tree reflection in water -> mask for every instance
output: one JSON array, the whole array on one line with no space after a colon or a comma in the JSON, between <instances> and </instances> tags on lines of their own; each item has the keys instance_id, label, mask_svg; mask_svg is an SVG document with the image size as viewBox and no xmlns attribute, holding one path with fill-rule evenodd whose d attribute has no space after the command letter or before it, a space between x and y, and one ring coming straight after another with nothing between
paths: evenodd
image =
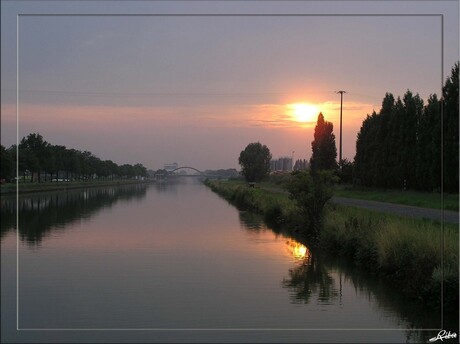
<instances>
[{"instance_id":1,"label":"tree reflection in water","mask_svg":"<svg viewBox=\"0 0 460 344\"><path fill-rule=\"evenodd\" d=\"M92 188L56 193L43 193L26 196L20 196L18 200L19 217L19 236L22 241L26 241L30 245L39 245L44 238L52 232L63 230L66 225L81 219L88 219L102 209L110 207L120 200L126 200L137 199L145 197L148 184L135 184L131 185L99 188ZM16 198L2 198L0 211L2 219L0 229L1 239L10 231L16 229Z\"/></svg>"},{"instance_id":2,"label":"tree reflection in water","mask_svg":"<svg viewBox=\"0 0 460 344\"><path fill-rule=\"evenodd\" d=\"M372 300L382 309L386 312L393 311L404 321L407 327L406 331L407 341L428 342L429 338L435 336L438 331L420 331L419 329L433 328L433 324L438 324L440 317L439 310L427 310L423 303L411 302L405 296L401 294L397 286L377 277L361 271L350 263L332 254L327 254L310 250L307 245L302 244L305 240L299 237L298 233L280 228L272 228L264 223L262 216L249 212L240 212L240 222L247 231L254 232L261 232L270 229L276 236L280 236L286 240L286 248L294 262L294 266L288 270L288 276L282 279L281 286L289 291L291 302L297 304L309 304L315 296L317 304L342 304L342 283L351 284L357 294L365 295L367 299ZM458 312L454 314L448 314L444 316L446 328L458 333Z\"/></svg>"},{"instance_id":3,"label":"tree reflection in water","mask_svg":"<svg viewBox=\"0 0 460 344\"><path fill-rule=\"evenodd\" d=\"M334 287L334 280L330 275L319 257L305 245L300 242L300 238L295 237L295 233L292 233L279 228L268 228L265 224L261 215L248 211L239 211L240 222L246 230L253 232L257 232L265 230L271 230L277 236L281 236L287 239L286 244L287 249L297 264L288 271L289 277L283 279L281 284L290 291L291 302L296 303L309 303L312 295L317 294L318 302L326 304L331 302L340 295L340 290Z\"/></svg>"},{"instance_id":4,"label":"tree reflection in water","mask_svg":"<svg viewBox=\"0 0 460 344\"><path fill-rule=\"evenodd\" d=\"M339 291L334 286L334 281L318 257L304 245L293 240L288 240L286 243L294 258L297 262L295 267L289 269L289 278L283 278L282 285L290 291L291 301L294 303L309 303L313 294L317 294L317 299L319 303L329 303L339 295Z\"/></svg>"}]
</instances>

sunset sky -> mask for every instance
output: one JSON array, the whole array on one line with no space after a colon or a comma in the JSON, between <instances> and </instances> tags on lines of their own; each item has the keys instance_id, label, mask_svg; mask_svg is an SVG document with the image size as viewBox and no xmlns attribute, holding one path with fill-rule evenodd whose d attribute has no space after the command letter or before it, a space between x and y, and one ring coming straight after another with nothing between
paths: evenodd
<instances>
[{"instance_id":1,"label":"sunset sky","mask_svg":"<svg viewBox=\"0 0 460 344\"><path fill-rule=\"evenodd\" d=\"M268 146L274 158L294 155L294 159L310 159L314 125L319 111L333 124L338 149L339 133L340 96L336 91L345 90L343 109L343 157L352 160L355 153L356 135L366 115L379 110L386 91L400 97L409 89L426 100L431 93L441 94L441 86L459 56L459 1L188 1L1 1L1 94L1 143L7 147L16 142L17 112L19 120L19 139L31 132L39 132L50 143L92 152L103 160L110 159L119 164L141 162L148 168L157 169L172 162L201 169L238 168L238 156L248 143L258 141ZM16 97L18 70L19 74L19 109ZM16 60L17 40L19 55Z\"/></svg>"}]
</instances>

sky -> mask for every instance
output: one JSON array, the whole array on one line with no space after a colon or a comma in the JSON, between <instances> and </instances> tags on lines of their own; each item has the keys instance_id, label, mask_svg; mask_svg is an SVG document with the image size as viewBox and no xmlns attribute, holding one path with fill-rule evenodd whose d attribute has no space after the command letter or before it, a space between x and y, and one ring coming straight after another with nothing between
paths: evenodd
<instances>
[{"instance_id":1,"label":"sky","mask_svg":"<svg viewBox=\"0 0 460 344\"><path fill-rule=\"evenodd\" d=\"M111 1L1 1L1 144L7 148L29 133L39 132L48 142L91 152L103 160L112 160L118 164L139 163L154 171L172 162L201 169L238 168L238 155L250 142L260 142L268 146L274 158L285 156L301 159L310 159L315 122L320 111L333 126L339 150L340 96L336 91L343 90L343 158L354 160L356 136L366 115L379 111L386 92L402 97L408 89L426 101L430 94L441 95L441 88L453 65L459 58L459 1L365 1Z\"/></svg>"}]
</instances>

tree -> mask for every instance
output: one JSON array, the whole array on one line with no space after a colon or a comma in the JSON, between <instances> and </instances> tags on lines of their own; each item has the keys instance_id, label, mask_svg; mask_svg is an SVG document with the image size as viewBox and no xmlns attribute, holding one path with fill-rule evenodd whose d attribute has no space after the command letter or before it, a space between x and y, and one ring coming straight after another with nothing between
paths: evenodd
<instances>
[{"instance_id":1,"label":"tree","mask_svg":"<svg viewBox=\"0 0 460 344\"><path fill-rule=\"evenodd\" d=\"M347 184L351 184L353 180L353 163L351 162L347 159L342 159L342 164L341 169L338 173L338 178L339 176L340 183Z\"/></svg>"},{"instance_id":2,"label":"tree","mask_svg":"<svg viewBox=\"0 0 460 344\"><path fill-rule=\"evenodd\" d=\"M447 79L443 88L444 113L443 124L443 133L444 137L443 148L444 186L444 190L450 192L458 192L459 186L459 113L459 63L457 62L452 69L451 76Z\"/></svg>"},{"instance_id":3,"label":"tree","mask_svg":"<svg viewBox=\"0 0 460 344\"><path fill-rule=\"evenodd\" d=\"M13 158L10 151L6 149L3 145L0 145L0 179L7 181L11 180L13 176Z\"/></svg>"},{"instance_id":4,"label":"tree","mask_svg":"<svg viewBox=\"0 0 460 344\"><path fill-rule=\"evenodd\" d=\"M390 188L406 188L428 191L441 190L441 157L443 161L443 190L449 192L458 192L459 182L458 176L459 148L459 63L456 63L452 69L451 75L445 83L441 100L434 94L430 95L426 106L418 94L414 95L409 89L402 98L398 97L396 101L391 93L386 93L379 115L375 112L364 120L357 138L354 166L354 182L368 186Z\"/></svg>"},{"instance_id":5,"label":"tree","mask_svg":"<svg viewBox=\"0 0 460 344\"><path fill-rule=\"evenodd\" d=\"M305 159L297 159L295 163L293 169L294 171L299 170L307 170L308 168L308 161Z\"/></svg>"},{"instance_id":6,"label":"tree","mask_svg":"<svg viewBox=\"0 0 460 344\"><path fill-rule=\"evenodd\" d=\"M370 117L368 114L366 118L363 122L357 137L355 163L355 183L359 185L372 185L374 178L375 156L376 158L375 150L376 144L375 140L377 136L376 134L378 125L379 117L374 111Z\"/></svg>"},{"instance_id":7,"label":"tree","mask_svg":"<svg viewBox=\"0 0 460 344\"><path fill-rule=\"evenodd\" d=\"M43 140L43 136L38 133L30 133L27 137L22 139L19 145L19 155L24 152L28 171L37 173L38 182L42 181L41 180L41 172L46 163L47 159L47 155L49 143ZM33 182L33 176L31 180Z\"/></svg>"},{"instance_id":8,"label":"tree","mask_svg":"<svg viewBox=\"0 0 460 344\"><path fill-rule=\"evenodd\" d=\"M441 127L440 104L435 93L428 98L428 103L424 108L422 115L419 122L417 138L416 174L418 189L426 191L440 190L441 186Z\"/></svg>"},{"instance_id":9,"label":"tree","mask_svg":"<svg viewBox=\"0 0 460 344\"><path fill-rule=\"evenodd\" d=\"M143 177L147 177L147 170L142 164L138 163L133 166L135 175L136 178Z\"/></svg>"},{"instance_id":10,"label":"tree","mask_svg":"<svg viewBox=\"0 0 460 344\"><path fill-rule=\"evenodd\" d=\"M291 178L285 187L289 194L290 199L294 200L298 208L298 213L305 229L305 234L309 235L314 242L317 242L320 236L320 232L322 227L324 212L324 207L327 202L333 195L333 185L337 180L332 171L324 170L320 170L313 174L306 171L295 171L291 173Z\"/></svg>"},{"instance_id":11,"label":"tree","mask_svg":"<svg viewBox=\"0 0 460 344\"><path fill-rule=\"evenodd\" d=\"M437 101L435 95L429 99L429 107L423 107L423 101L417 93L415 97L409 89L402 99L398 97L396 101L391 93L386 93L382 103L382 108L378 114L374 112L364 120L357 138L354 174L354 182L369 186L387 188L403 188L403 187L424 189L428 188L427 171L436 160L431 153L427 155L429 150L427 146L431 144L436 135L435 117L436 113Z\"/></svg>"},{"instance_id":12,"label":"tree","mask_svg":"<svg viewBox=\"0 0 460 344\"><path fill-rule=\"evenodd\" d=\"M267 177L270 171L270 161L272 157L270 151L267 146L257 142L255 143L250 143L240 154L238 161L242 168L242 174L247 182L258 182L262 180Z\"/></svg>"},{"instance_id":13,"label":"tree","mask_svg":"<svg viewBox=\"0 0 460 344\"><path fill-rule=\"evenodd\" d=\"M337 169L337 165L336 161L337 153L335 142L335 136L333 133L333 125L331 122L325 121L322 113L320 113L316 125L314 135L314 139L312 142L312 156L310 160L310 164L312 172L315 173L320 170L333 170Z\"/></svg>"},{"instance_id":14,"label":"tree","mask_svg":"<svg viewBox=\"0 0 460 344\"><path fill-rule=\"evenodd\" d=\"M401 163L403 170L403 186L410 188L416 188L416 158L417 136L417 130L423 107L423 102L417 93L415 96L408 90L404 96L403 100L405 107L405 114L403 122L402 121L404 134L401 136L402 142L399 148L401 155Z\"/></svg>"}]
</instances>

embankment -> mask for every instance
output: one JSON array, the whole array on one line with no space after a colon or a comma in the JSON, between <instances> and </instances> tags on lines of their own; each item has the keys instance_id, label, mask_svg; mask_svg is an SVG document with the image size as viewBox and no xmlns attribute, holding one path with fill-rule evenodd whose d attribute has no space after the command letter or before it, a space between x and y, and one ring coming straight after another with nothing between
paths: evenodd
<instances>
[{"instance_id":1,"label":"embankment","mask_svg":"<svg viewBox=\"0 0 460 344\"><path fill-rule=\"evenodd\" d=\"M122 179L118 180L97 181L77 182L54 182L32 183L18 183L18 191L15 183L1 185L0 191L1 195L14 195L17 191L21 194L30 193L42 192L55 191L62 191L92 187L99 187L121 185L133 184L146 183L150 183L153 181L145 180L125 180Z\"/></svg>"},{"instance_id":2,"label":"embankment","mask_svg":"<svg viewBox=\"0 0 460 344\"><path fill-rule=\"evenodd\" d=\"M326 254L343 257L350 260L358 268L380 276L399 285L402 292L410 298L421 300L433 307L440 307L441 294L445 310L458 312L458 247L459 237L458 226L425 220L409 219L359 208L327 204L323 227L321 231L318 248L322 254ZM286 194L272 192L258 188L249 188L245 184L236 182L211 181L206 183L211 189L234 205L262 214L269 225L282 226L287 232L291 231L308 235L308 228L303 228L294 204Z\"/></svg>"}]
</instances>

